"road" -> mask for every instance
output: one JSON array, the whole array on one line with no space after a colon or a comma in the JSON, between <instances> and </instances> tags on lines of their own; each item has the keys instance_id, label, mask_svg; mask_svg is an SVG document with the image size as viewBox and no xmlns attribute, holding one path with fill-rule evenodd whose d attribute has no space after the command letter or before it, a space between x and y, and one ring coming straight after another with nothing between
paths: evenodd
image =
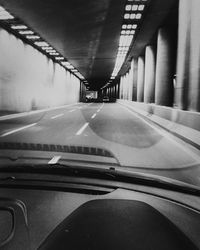
<instances>
[{"instance_id":1,"label":"road","mask_svg":"<svg viewBox=\"0 0 200 250\"><path fill-rule=\"evenodd\" d=\"M16 118L4 120L0 120L0 142L16 142L39 143L71 145L81 145L105 148L113 152L122 166L139 171L157 174L175 178L192 183L200 185L200 157L199 151L184 142L158 127L146 121L127 108L117 103L80 103L56 109Z\"/></svg>"}]
</instances>

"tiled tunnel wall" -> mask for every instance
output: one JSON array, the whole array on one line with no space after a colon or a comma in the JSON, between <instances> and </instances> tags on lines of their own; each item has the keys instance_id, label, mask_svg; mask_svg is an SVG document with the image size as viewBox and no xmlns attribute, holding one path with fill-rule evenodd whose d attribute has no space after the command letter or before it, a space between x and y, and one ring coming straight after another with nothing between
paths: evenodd
<instances>
[{"instance_id":1,"label":"tiled tunnel wall","mask_svg":"<svg viewBox=\"0 0 200 250\"><path fill-rule=\"evenodd\" d=\"M80 97L80 80L70 73L57 63L55 63L44 55L29 45L24 43L13 35L8 33L5 29L0 29L0 110L4 110L21 112L63 105L70 103L78 102Z\"/></svg>"}]
</instances>

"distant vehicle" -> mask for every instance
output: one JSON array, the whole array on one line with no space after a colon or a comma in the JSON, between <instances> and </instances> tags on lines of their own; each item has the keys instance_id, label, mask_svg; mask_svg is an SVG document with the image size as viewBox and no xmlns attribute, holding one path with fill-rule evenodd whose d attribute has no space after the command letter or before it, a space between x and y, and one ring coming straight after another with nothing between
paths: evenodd
<instances>
[{"instance_id":1,"label":"distant vehicle","mask_svg":"<svg viewBox=\"0 0 200 250\"><path fill-rule=\"evenodd\" d=\"M109 102L110 100L108 96L104 96L103 98L103 102Z\"/></svg>"}]
</instances>

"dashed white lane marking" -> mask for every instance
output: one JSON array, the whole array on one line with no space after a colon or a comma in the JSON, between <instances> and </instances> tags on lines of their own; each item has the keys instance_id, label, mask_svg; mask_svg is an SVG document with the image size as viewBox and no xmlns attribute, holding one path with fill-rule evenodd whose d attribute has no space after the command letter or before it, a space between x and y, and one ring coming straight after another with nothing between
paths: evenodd
<instances>
[{"instance_id":1,"label":"dashed white lane marking","mask_svg":"<svg viewBox=\"0 0 200 250\"><path fill-rule=\"evenodd\" d=\"M90 123L86 123L77 131L76 135L81 135L82 133L86 128L89 124Z\"/></svg>"},{"instance_id":2,"label":"dashed white lane marking","mask_svg":"<svg viewBox=\"0 0 200 250\"><path fill-rule=\"evenodd\" d=\"M56 164L59 160L61 157L62 156L55 156L47 163L50 164Z\"/></svg>"},{"instance_id":3,"label":"dashed white lane marking","mask_svg":"<svg viewBox=\"0 0 200 250\"><path fill-rule=\"evenodd\" d=\"M34 124L30 124L17 129L12 130L1 135L0 137L4 137L8 135L12 134L16 132L18 132L25 129L29 128L36 125L38 123L32 123Z\"/></svg>"},{"instance_id":4,"label":"dashed white lane marking","mask_svg":"<svg viewBox=\"0 0 200 250\"><path fill-rule=\"evenodd\" d=\"M104 105L104 102L99 109L98 108L97 112L100 112Z\"/></svg>"},{"instance_id":5,"label":"dashed white lane marking","mask_svg":"<svg viewBox=\"0 0 200 250\"><path fill-rule=\"evenodd\" d=\"M75 109L71 110L68 112L73 112L77 110Z\"/></svg>"},{"instance_id":6,"label":"dashed white lane marking","mask_svg":"<svg viewBox=\"0 0 200 250\"><path fill-rule=\"evenodd\" d=\"M96 114L92 114L94 115L90 118L93 119L96 117Z\"/></svg>"},{"instance_id":7,"label":"dashed white lane marking","mask_svg":"<svg viewBox=\"0 0 200 250\"><path fill-rule=\"evenodd\" d=\"M60 114L56 115L52 117L51 118L51 119L55 119L64 115L65 114Z\"/></svg>"}]
</instances>

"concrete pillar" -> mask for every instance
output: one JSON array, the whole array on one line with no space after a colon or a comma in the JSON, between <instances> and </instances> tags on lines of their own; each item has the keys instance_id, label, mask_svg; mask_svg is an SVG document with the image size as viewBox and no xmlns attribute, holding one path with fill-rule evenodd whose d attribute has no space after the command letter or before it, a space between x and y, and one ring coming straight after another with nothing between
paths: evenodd
<instances>
[{"instance_id":1,"label":"concrete pillar","mask_svg":"<svg viewBox=\"0 0 200 250\"><path fill-rule=\"evenodd\" d=\"M129 100L132 101L133 91L133 81L134 67L134 60L131 61L131 66L129 72Z\"/></svg>"},{"instance_id":2,"label":"concrete pillar","mask_svg":"<svg viewBox=\"0 0 200 250\"><path fill-rule=\"evenodd\" d=\"M145 52L145 73L144 92L144 102L147 103L152 103L154 102L155 92L155 73L156 63L155 50L154 46L147 46Z\"/></svg>"},{"instance_id":3,"label":"concrete pillar","mask_svg":"<svg viewBox=\"0 0 200 250\"><path fill-rule=\"evenodd\" d=\"M119 90L119 99L122 99L122 77L120 77L120 81Z\"/></svg>"},{"instance_id":4,"label":"concrete pillar","mask_svg":"<svg viewBox=\"0 0 200 250\"><path fill-rule=\"evenodd\" d=\"M121 79L121 99L125 98L124 97L124 76L122 76Z\"/></svg>"},{"instance_id":5,"label":"concrete pillar","mask_svg":"<svg viewBox=\"0 0 200 250\"><path fill-rule=\"evenodd\" d=\"M144 98L144 78L145 66L144 59L143 57L139 57L138 60L138 66L137 83L137 101L139 102L143 102Z\"/></svg>"},{"instance_id":6,"label":"concrete pillar","mask_svg":"<svg viewBox=\"0 0 200 250\"><path fill-rule=\"evenodd\" d=\"M192 111L196 111L200 112L200 12L199 14L200 6L200 1L198 0L193 0L191 4L192 5L191 14L191 20L190 25L191 23L191 28L190 35L191 33L190 40L191 38L190 47L190 70L189 75L190 79L189 83L188 104L188 109Z\"/></svg>"},{"instance_id":7,"label":"concrete pillar","mask_svg":"<svg viewBox=\"0 0 200 250\"><path fill-rule=\"evenodd\" d=\"M179 10L178 43L177 70L177 76L175 90L175 103L177 107L186 110L196 111L200 111L200 27L200 14L199 16L200 0L179 0Z\"/></svg>"},{"instance_id":8,"label":"concrete pillar","mask_svg":"<svg viewBox=\"0 0 200 250\"><path fill-rule=\"evenodd\" d=\"M124 78L124 99L127 100L127 73Z\"/></svg>"},{"instance_id":9,"label":"concrete pillar","mask_svg":"<svg viewBox=\"0 0 200 250\"><path fill-rule=\"evenodd\" d=\"M119 84L121 83L117 84L116 85L116 97L118 100L119 96Z\"/></svg>"},{"instance_id":10,"label":"concrete pillar","mask_svg":"<svg viewBox=\"0 0 200 250\"><path fill-rule=\"evenodd\" d=\"M158 34L157 45L157 49L156 70L155 91L155 103L158 105L169 106L173 106L173 82L174 70L173 63L175 58L173 52L173 48L172 37L169 29L165 27L159 29Z\"/></svg>"},{"instance_id":11,"label":"concrete pillar","mask_svg":"<svg viewBox=\"0 0 200 250\"><path fill-rule=\"evenodd\" d=\"M193 1L184 0L180 0L179 3L179 14L178 41L178 45L177 66L177 75L175 87L175 104L178 108L186 110L188 107L188 96L189 74L189 70L190 48L190 30L191 8L191 2Z\"/></svg>"},{"instance_id":12,"label":"concrete pillar","mask_svg":"<svg viewBox=\"0 0 200 250\"><path fill-rule=\"evenodd\" d=\"M137 59L133 59L133 84L132 99L133 101L137 101L137 76L138 72L137 74L138 68L138 61Z\"/></svg>"}]
</instances>

